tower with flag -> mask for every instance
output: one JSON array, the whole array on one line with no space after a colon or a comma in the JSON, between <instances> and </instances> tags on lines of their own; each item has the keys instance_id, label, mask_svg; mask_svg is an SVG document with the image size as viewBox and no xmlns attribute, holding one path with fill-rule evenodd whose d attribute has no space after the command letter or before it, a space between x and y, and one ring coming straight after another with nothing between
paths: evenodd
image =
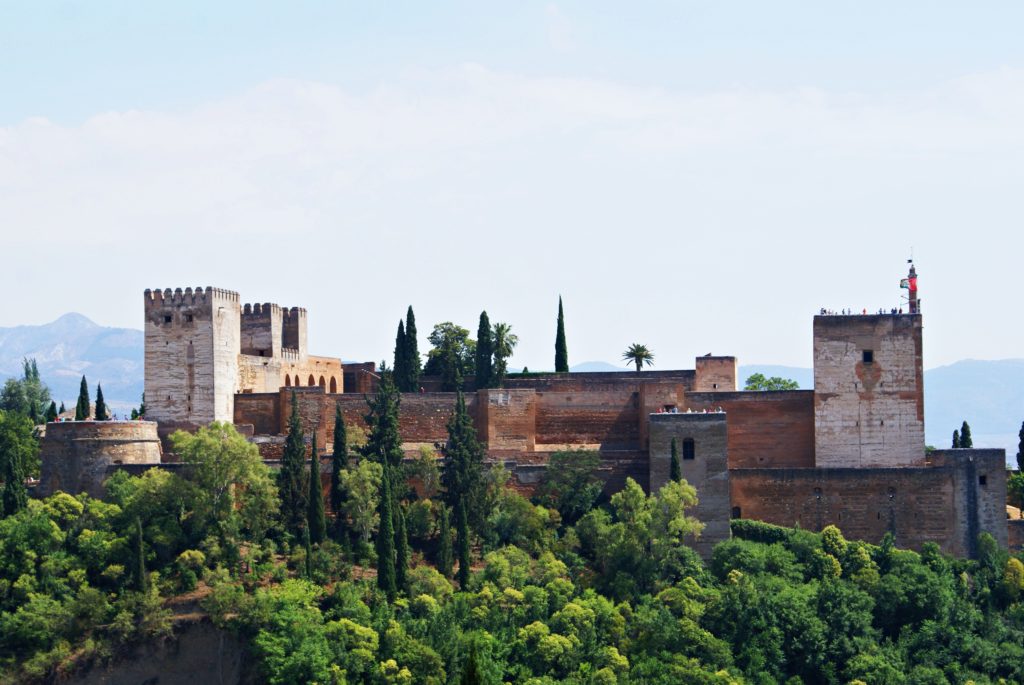
<instances>
[{"instance_id":1,"label":"tower with flag","mask_svg":"<svg viewBox=\"0 0 1024 685\"><path fill-rule=\"evenodd\" d=\"M908 290L909 314L920 314L920 302L918 297L917 276L916 270L912 259L907 261L910 264L908 277L901 280L900 287Z\"/></svg>"}]
</instances>

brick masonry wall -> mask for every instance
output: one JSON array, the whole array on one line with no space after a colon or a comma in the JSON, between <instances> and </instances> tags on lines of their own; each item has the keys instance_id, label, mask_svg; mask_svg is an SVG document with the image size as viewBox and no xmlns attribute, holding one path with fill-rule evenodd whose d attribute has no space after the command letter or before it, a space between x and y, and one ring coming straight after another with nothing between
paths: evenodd
<instances>
[{"instance_id":1,"label":"brick masonry wall","mask_svg":"<svg viewBox=\"0 0 1024 685\"><path fill-rule=\"evenodd\" d=\"M708 558L714 545L730 537L729 519L731 507L728 462L728 426L726 414L683 414L650 414L650 435L649 480L650 490L654 492L668 482L670 476L671 442L674 437L677 442L682 477L697 490L698 503L691 514L705 524L704 530L693 546L703 557ZM684 442L688 439L694 440L694 459L684 459Z\"/></svg>"},{"instance_id":2,"label":"brick masonry wall","mask_svg":"<svg viewBox=\"0 0 1024 685\"><path fill-rule=\"evenodd\" d=\"M710 357L697 357L695 364L695 379L693 390L698 392L733 391L737 390L737 361L735 357L729 356L712 356Z\"/></svg>"},{"instance_id":3,"label":"brick masonry wall","mask_svg":"<svg viewBox=\"0 0 1024 685\"><path fill-rule=\"evenodd\" d=\"M862 467L920 465L924 460L924 437L922 327L920 315L869 315L865 316L814 316L814 356L816 465L826 467ZM873 355L873 361L865 361L864 353L868 349Z\"/></svg>"},{"instance_id":4,"label":"brick masonry wall","mask_svg":"<svg viewBox=\"0 0 1024 685\"><path fill-rule=\"evenodd\" d=\"M878 543L887 531L893 532L898 545L919 550L925 542L934 541L946 552L961 557L974 555L977 534L988 531L1003 547L1008 543L1005 513L1005 472L1000 468L1003 450L959 450L960 455L938 455L932 466L894 468L734 469L729 472L732 504L739 507L742 517L788 526L798 525L816 532L831 524L838 526L848 538ZM978 475L987 475L985 486L978 483Z\"/></svg>"},{"instance_id":5,"label":"brick masonry wall","mask_svg":"<svg viewBox=\"0 0 1024 685\"><path fill-rule=\"evenodd\" d=\"M637 394L627 388L622 390L578 392L538 392L536 410L536 445L599 445L607 449L640 449L639 414L639 400Z\"/></svg>"},{"instance_id":6,"label":"brick masonry wall","mask_svg":"<svg viewBox=\"0 0 1024 685\"><path fill-rule=\"evenodd\" d=\"M47 496L59 490L74 494L85 492L94 497L101 497L105 494L103 486L111 466L123 464L161 464L161 447L157 432L157 423L149 421L119 421L97 422L80 422L48 423L40 444L41 476L37 492L42 496Z\"/></svg>"},{"instance_id":7,"label":"brick masonry wall","mask_svg":"<svg viewBox=\"0 0 1024 685\"><path fill-rule=\"evenodd\" d=\"M729 452L730 468L811 467L815 465L814 424L814 392L809 390L794 391L711 393L687 393L685 407L696 411L722 408L727 414L729 426Z\"/></svg>"}]
</instances>

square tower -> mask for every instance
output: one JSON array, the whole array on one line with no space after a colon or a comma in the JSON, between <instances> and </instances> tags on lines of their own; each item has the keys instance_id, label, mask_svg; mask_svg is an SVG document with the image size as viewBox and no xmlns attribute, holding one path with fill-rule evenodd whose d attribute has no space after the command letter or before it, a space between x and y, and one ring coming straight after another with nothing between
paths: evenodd
<instances>
[{"instance_id":1,"label":"square tower","mask_svg":"<svg viewBox=\"0 0 1024 685\"><path fill-rule=\"evenodd\" d=\"M813 325L815 446L817 467L885 467L916 465L924 463L924 412L921 314L840 315L815 316Z\"/></svg>"},{"instance_id":2,"label":"square tower","mask_svg":"<svg viewBox=\"0 0 1024 685\"><path fill-rule=\"evenodd\" d=\"M145 393L147 417L169 427L195 428L216 421L232 421L239 369L241 312L238 292L209 287L147 291L144 295L145 325Z\"/></svg>"}]
</instances>

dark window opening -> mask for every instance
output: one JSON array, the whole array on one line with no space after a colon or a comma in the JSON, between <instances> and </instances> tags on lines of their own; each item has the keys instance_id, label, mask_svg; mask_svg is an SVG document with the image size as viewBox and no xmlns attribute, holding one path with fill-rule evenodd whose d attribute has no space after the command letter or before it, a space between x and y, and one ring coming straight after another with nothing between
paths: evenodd
<instances>
[{"instance_id":1,"label":"dark window opening","mask_svg":"<svg viewBox=\"0 0 1024 685\"><path fill-rule=\"evenodd\" d=\"M695 459L695 444L693 438L685 438L682 443L683 451L683 460L691 460Z\"/></svg>"},{"instance_id":2,"label":"dark window opening","mask_svg":"<svg viewBox=\"0 0 1024 685\"><path fill-rule=\"evenodd\" d=\"M190 315L186 315L186 322L190 322L189 323L193 322L193 315L189 314Z\"/></svg>"},{"instance_id":3,"label":"dark window opening","mask_svg":"<svg viewBox=\"0 0 1024 685\"><path fill-rule=\"evenodd\" d=\"M718 388L718 384L717 383L713 383L713 389L717 389Z\"/></svg>"},{"instance_id":4,"label":"dark window opening","mask_svg":"<svg viewBox=\"0 0 1024 685\"><path fill-rule=\"evenodd\" d=\"M164 322L167 323L171 323L172 321L172 316L170 315L165 315L164 318Z\"/></svg>"},{"instance_id":5,"label":"dark window opening","mask_svg":"<svg viewBox=\"0 0 1024 685\"><path fill-rule=\"evenodd\" d=\"M873 350L863 350L862 354L862 358L864 363L873 363Z\"/></svg>"},{"instance_id":6,"label":"dark window opening","mask_svg":"<svg viewBox=\"0 0 1024 685\"><path fill-rule=\"evenodd\" d=\"M986 486L987 484L987 475L979 475L979 479L978 479L980 487L981 486Z\"/></svg>"},{"instance_id":7,"label":"dark window opening","mask_svg":"<svg viewBox=\"0 0 1024 685\"><path fill-rule=\"evenodd\" d=\"M741 518L741 507L737 506L733 506L731 510L731 518L736 519Z\"/></svg>"}]
</instances>

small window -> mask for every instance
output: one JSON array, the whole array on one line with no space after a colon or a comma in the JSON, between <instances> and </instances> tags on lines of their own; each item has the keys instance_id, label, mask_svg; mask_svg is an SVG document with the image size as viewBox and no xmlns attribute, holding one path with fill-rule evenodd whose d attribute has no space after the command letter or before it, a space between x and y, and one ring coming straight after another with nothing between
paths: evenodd
<instances>
[{"instance_id":1,"label":"small window","mask_svg":"<svg viewBox=\"0 0 1024 685\"><path fill-rule=\"evenodd\" d=\"M736 519L741 518L741 507L737 506L733 506L731 510L731 518Z\"/></svg>"},{"instance_id":2,"label":"small window","mask_svg":"<svg viewBox=\"0 0 1024 685\"><path fill-rule=\"evenodd\" d=\"M695 460L695 444L692 438L685 438L682 443L683 449L683 460Z\"/></svg>"},{"instance_id":3,"label":"small window","mask_svg":"<svg viewBox=\"0 0 1024 685\"><path fill-rule=\"evenodd\" d=\"M186 322L191 323L193 322L193 315L189 314L184 318L186 318Z\"/></svg>"},{"instance_id":4,"label":"small window","mask_svg":"<svg viewBox=\"0 0 1024 685\"><path fill-rule=\"evenodd\" d=\"M863 362L867 364L873 363L873 350L863 350L862 355Z\"/></svg>"},{"instance_id":5,"label":"small window","mask_svg":"<svg viewBox=\"0 0 1024 685\"><path fill-rule=\"evenodd\" d=\"M980 487L981 486L986 486L987 484L987 475L979 475L979 479L978 479Z\"/></svg>"},{"instance_id":6,"label":"small window","mask_svg":"<svg viewBox=\"0 0 1024 685\"><path fill-rule=\"evenodd\" d=\"M713 383L713 389L717 389L718 388L718 384L717 383Z\"/></svg>"},{"instance_id":7,"label":"small window","mask_svg":"<svg viewBox=\"0 0 1024 685\"><path fill-rule=\"evenodd\" d=\"M172 321L172 316L170 315L165 315L164 318L164 322L167 323L171 323Z\"/></svg>"}]
</instances>

